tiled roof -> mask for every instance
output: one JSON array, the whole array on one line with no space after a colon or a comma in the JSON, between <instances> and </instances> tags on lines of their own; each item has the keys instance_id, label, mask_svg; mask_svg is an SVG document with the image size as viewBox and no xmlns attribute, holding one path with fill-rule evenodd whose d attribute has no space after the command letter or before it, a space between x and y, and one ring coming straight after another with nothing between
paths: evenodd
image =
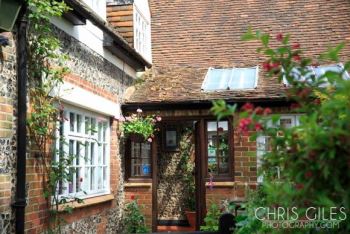
<instances>
[{"instance_id":1,"label":"tiled roof","mask_svg":"<svg viewBox=\"0 0 350 234\"><path fill-rule=\"evenodd\" d=\"M160 1L151 0L152 24L152 36L153 72L131 97L126 103L152 103L200 101L204 101L222 98L232 100L258 100L279 99L283 97L283 86L268 78L260 71L257 89L251 90L212 92L201 92L201 86L208 67L249 67L260 65L266 58L256 52L259 42L243 42L240 38L247 30L248 26L252 26L253 30L259 29L272 35L279 33L290 33L292 42L299 42L307 55L315 57L321 53L329 46L335 45L345 40L350 40L350 0L316 0L312 1L298 0L261 1L249 0L220 0L216 1L210 0L195 1L191 0L164 0ZM350 59L350 49L348 45L342 53L344 59ZM271 38L272 46L278 43L274 38Z\"/></svg>"},{"instance_id":2,"label":"tiled roof","mask_svg":"<svg viewBox=\"0 0 350 234\"><path fill-rule=\"evenodd\" d=\"M223 99L233 101L248 101L246 100L263 101L269 99L284 99L283 89L284 90L282 83L280 86L273 78L267 78L261 74L258 81L258 86L256 89L246 90L225 91L205 92L200 89L205 76L207 69L183 67L168 67L166 68L160 68L148 71L145 78L145 82L136 85L136 90L129 100L125 100L125 104L140 103L178 103L195 101L198 102L205 102L218 99Z\"/></svg>"},{"instance_id":3,"label":"tiled roof","mask_svg":"<svg viewBox=\"0 0 350 234\"><path fill-rule=\"evenodd\" d=\"M152 43L153 65L158 66L189 66L193 67L230 66L234 64L242 68L248 63L257 65L264 58L257 56L256 49L258 44L254 42L242 42L240 36L247 31L248 26L275 35L280 32L292 34L292 41L298 41L305 50L311 55L317 55L330 45L334 45L345 40L350 40L350 0L315 0L311 1L305 0L284 0L272 1L250 0L202 0L198 1L188 0L150 0L152 16Z\"/></svg>"}]
</instances>

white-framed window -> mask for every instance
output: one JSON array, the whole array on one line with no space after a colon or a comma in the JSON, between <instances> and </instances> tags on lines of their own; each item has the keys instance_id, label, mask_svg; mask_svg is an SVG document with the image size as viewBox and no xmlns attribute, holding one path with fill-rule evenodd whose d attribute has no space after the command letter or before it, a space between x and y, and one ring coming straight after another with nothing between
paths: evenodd
<instances>
[{"instance_id":1,"label":"white-framed window","mask_svg":"<svg viewBox=\"0 0 350 234\"><path fill-rule=\"evenodd\" d=\"M83 198L106 194L110 193L110 127L109 118L96 113L69 106L65 106L64 115L64 121L60 123L59 136L62 140L57 142L56 147L60 147L64 153L55 155L55 160L59 161L61 157L65 157L74 156L72 164L68 169L72 177L72 182L61 182L58 186L58 192L60 196L69 197L76 197Z\"/></svg>"},{"instance_id":2,"label":"white-framed window","mask_svg":"<svg viewBox=\"0 0 350 234\"><path fill-rule=\"evenodd\" d=\"M301 81L312 82L312 77L316 77L314 78L319 79L328 71L337 72L339 73L343 71L344 67L342 63L338 63L340 64L322 65L315 67L317 66L309 66L305 68L305 74L300 74L299 70L298 70L294 68L291 70L291 74L296 81ZM350 77L347 71L344 71L342 77L345 81L346 80L350 79ZM288 86L289 84L285 76L283 78L283 84ZM326 79L324 83L319 86L324 87L325 87L329 84L327 80Z\"/></svg>"},{"instance_id":3,"label":"white-framed window","mask_svg":"<svg viewBox=\"0 0 350 234\"><path fill-rule=\"evenodd\" d=\"M210 67L206 75L201 88L204 91L209 91L232 90L253 89L257 87L258 77L258 66L254 67L248 68L225 68L217 69Z\"/></svg>"},{"instance_id":4,"label":"white-framed window","mask_svg":"<svg viewBox=\"0 0 350 234\"><path fill-rule=\"evenodd\" d=\"M135 5L134 8L134 47L136 50L138 52L145 58L150 61L151 61L151 29L150 20L145 17L141 12Z\"/></svg>"},{"instance_id":5,"label":"white-framed window","mask_svg":"<svg viewBox=\"0 0 350 234\"><path fill-rule=\"evenodd\" d=\"M262 165L263 157L269 150L270 149L269 136L259 135L256 140L257 146L257 168L259 169ZM280 118L276 124L284 128L291 128L299 125L300 114L283 114L279 116L281 117ZM256 182L261 183L263 180L263 175L259 175ZM274 168L276 171L278 179L280 176L280 168L276 167L277 168ZM270 122L269 127L272 127L272 124Z\"/></svg>"}]
</instances>

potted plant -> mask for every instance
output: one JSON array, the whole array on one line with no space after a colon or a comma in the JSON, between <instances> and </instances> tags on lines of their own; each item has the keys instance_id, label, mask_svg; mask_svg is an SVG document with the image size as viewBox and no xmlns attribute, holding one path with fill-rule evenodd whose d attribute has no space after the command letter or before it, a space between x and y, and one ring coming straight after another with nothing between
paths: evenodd
<instances>
[{"instance_id":1,"label":"potted plant","mask_svg":"<svg viewBox=\"0 0 350 234\"><path fill-rule=\"evenodd\" d=\"M123 126L123 131L125 136L130 138L132 141L137 142L143 142L147 139L151 143L154 136L154 132L158 129L156 127L156 123L161 121L161 117L159 116L151 115L153 116L142 116L142 111L141 109L137 109L136 114L134 113L129 116L125 117L120 120L124 121Z\"/></svg>"}]
</instances>

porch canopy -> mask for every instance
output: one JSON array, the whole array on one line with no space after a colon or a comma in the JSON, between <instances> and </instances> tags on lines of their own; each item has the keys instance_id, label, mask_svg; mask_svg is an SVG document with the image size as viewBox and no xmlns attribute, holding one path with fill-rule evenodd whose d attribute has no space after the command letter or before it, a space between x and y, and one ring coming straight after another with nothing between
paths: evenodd
<instances>
[{"instance_id":1,"label":"porch canopy","mask_svg":"<svg viewBox=\"0 0 350 234\"><path fill-rule=\"evenodd\" d=\"M276 104L285 105L287 100L285 94L285 87L277 82L275 78L269 78L261 70L259 73L256 87L252 89L222 90L214 91L205 91L201 89L208 69L187 67L157 67L147 71L142 79L144 80L128 90L124 100L123 110L136 110L135 108L141 107L146 110L174 108L210 108L213 100L223 99L230 103L256 102L255 103L272 105Z\"/></svg>"}]
</instances>

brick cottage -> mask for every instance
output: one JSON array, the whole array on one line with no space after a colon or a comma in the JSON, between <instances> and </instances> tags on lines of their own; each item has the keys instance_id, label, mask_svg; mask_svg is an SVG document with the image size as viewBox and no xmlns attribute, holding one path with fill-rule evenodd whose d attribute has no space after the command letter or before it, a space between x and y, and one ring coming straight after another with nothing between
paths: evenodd
<instances>
[{"instance_id":1,"label":"brick cottage","mask_svg":"<svg viewBox=\"0 0 350 234\"><path fill-rule=\"evenodd\" d=\"M203 0L199 1L181 0L172 1L140 0L64 0L73 9L61 18L51 19L53 29L62 44L62 51L70 56L66 64L72 72L66 76L60 94L66 120L63 125L63 133L69 143L64 151L74 154L81 152L95 163L88 163L82 160L76 166L75 180L58 188L61 195L77 195L85 201L81 204L74 204L73 213L65 216L67 223L63 228L65 233L121 233L123 227L124 205L135 196L142 205L147 224L154 231L168 229L163 227L187 225L186 212L189 186L183 175L184 154L194 165L195 192L194 196L197 225L196 230L202 223L209 205L227 199L240 203L244 201L247 189L255 189L263 178L257 175L260 158L266 149L268 139L261 135L256 141L250 141L248 136L241 136L233 124L239 115L218 121L210 111L213 100L221 99L240 106L247 102L271 108L272 112L281 114L280 123L287 127L297 125L300 114L290 113L290 103L284 93L287 86L267 77L261 66L264 58L256 53L257 42L242 42L240 38L249 27L273 34L290 32L292 41L300 43L306 54L315 58L328 47L350 39L350 2L345 0L289 1L265 1ZM0 230L4 233L16 233L18 207L10 204L19 204L17 194L19 189L18 182L25 176L17 173L19 158L26 158L25 211L25 233L41 233L45 231L48 211L43 194L42 173L39 169L33 146L27 138L26 147L18 148L18 141L22 134L18 129L21 110L18 100L19 67L17 59L22 56L18 52L18 31L14 30L10 33L0 34L12 43L1 47L0 94ZM161 125L152 142L136 142L122 136L120 119L133 113L140 108L144 115L158 115L162 117ZM326 64L312 68L316 74L342 67L338 64ZM350 59L348 45L342 52L343 62ZM85 127L90 124L96 127L96 134ZM89 142L88 147L82 147L81 142Z\"/></svg>"}]
</instances>

